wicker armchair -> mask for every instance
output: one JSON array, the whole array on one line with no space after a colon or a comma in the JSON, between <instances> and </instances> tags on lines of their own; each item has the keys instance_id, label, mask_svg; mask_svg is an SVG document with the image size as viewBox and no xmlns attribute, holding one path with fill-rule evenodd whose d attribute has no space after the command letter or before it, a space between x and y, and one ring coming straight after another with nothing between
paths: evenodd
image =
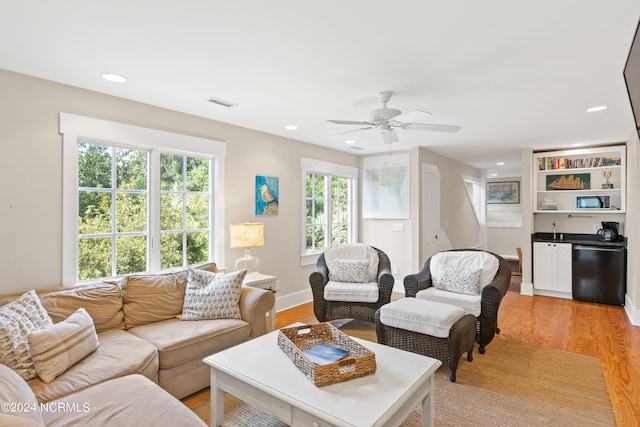
<instances>
[{"instance_id":1,"label":"wicker armchair","mask_svg":"<svg viewBox=\"0 0 640 427\"><path fill-rule=\"evenodd\" d=\"M484 287L481 292L480 313L477 317L476 336L476 341L480 345L478 350L481 354L485 354L485 346L491 342L496 333L501 333L498 324L498 313L500 304L509 287L511 278L511 269L507 261L498 255L491 252L485 251L478 249L455 249L451 251L475 251L488 253L496 257L499 262L498 270L492 282ZM418 273L406 276L404 279L405 297L415 297L418 292L432 286L431 272L430 268L431 256L425 263L421 271Z\"/></svg>"},{"instance_id":2,"label":"wicker armchair","mask_svg":"<svg viewBox=\"0 0 640 427\"><path fill-rule=\"evenodd\" d=\"M390 302L394 281L391 271L391 266L389 258L382 250L372 247L377 252L379 261L378 262L377 281L378 287L378 299L374 302L361 302L333 301L325 299L325 287L329 280L329 271L325 259L324 253L318 258L316 269L309 277L309 282L311 286L313 297L313 306L315 315L319 322L324 322L336 319L349 318L362 320L374 323L374 315L377 309Z\"/></svg>"}]
</instances>

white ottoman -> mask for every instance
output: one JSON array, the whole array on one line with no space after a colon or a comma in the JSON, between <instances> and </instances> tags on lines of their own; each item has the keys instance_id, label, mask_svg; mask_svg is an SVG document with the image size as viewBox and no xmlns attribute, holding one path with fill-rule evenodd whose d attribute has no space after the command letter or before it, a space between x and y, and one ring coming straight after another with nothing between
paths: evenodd
<instances>
[{"instance_id":1,"label":"white ottoman","mask_svg":"<svg viewBox=\"0 0 640 427\"><path fill-rule=\"evenodd\" d=\"M453 305L413 298L402 298L381 307L375 314L376 333L379 343L420 354L440 360L449 370L450 381L455 382L458 363L461 355L467 351L467 361L472 361L472 355L476 332L476 319L473 315L464 313L464 309Z\"/></svg>"}]
</instances>

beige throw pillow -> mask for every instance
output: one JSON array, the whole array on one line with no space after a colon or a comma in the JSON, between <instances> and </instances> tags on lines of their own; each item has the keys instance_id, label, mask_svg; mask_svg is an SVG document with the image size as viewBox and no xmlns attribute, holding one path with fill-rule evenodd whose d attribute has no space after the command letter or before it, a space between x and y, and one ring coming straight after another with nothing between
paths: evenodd
<instances>
[{"instance_id":1,"label":"beige throw pillow","mask_svg":"<svg viewBox=\"0 0 640 427\"><path fill-rule=\"evenodd\" d=\"M124 319L122 291L118 283L103 283L86 284L66 289L39 295L41 303L55 323L63 321L75 312L80 307L84 308L91 317L97 332L114 329L124 329Z\"/></svg>"},{"instance_id":2,"label":"beige throw pillow","mask_svg":"<svg viewBox=\"0 0 640 427\"><path fill-rule=\"evenodd\" d=\"M443 266L440 270L440 280L433 282L435 288L443 290L462 294L473 295L479 295L479 283L482 270L467 268L455 268L447 266Z\"/></svg>"},{"instance_id":3,"label":"beige throw pillow","mask_svg":"<svg viewBox=\"0 0 640 427\"><path fill-rule=\"evenodd\" d=\"M240 307L239 305L241 293L242 282L246 274L246 270L227 273L214 273L190 268L189 271L182 312L180 320L203 320L223 318L241 319Z\"/></svg>"},{"instance_id":4,"label":"beige throw pillow","mask_svg":"<svg viewBox=\"0 0 640 427\"><path fill-rule=\"evenodd\" d=\"M36 373L30 351L27 335L31 332L52 326L53 322L41 304L34 290L31 290L16 299L0 308L0 363L5 365L17 372L23 379L28 380L35 378Z\"/></svg>"},{"instance_id":5,"label":"beige throw pillow","mask_svg":"<svg viewBox=\"0 0 640 427\"><path fill-rule=\"evenodd\" d=\"M31 353L37 374L43 382L48 383L52 381L72 366L97 349L99 344L93 321L85 309L80 308L65 320L50 327L29 333L28 337Z\"/></svg>"},{"instance_id":6,"label":"beige throw pillow","mask_svg":"<svg viewBox=\"0 0 640 427\"><path fill-rule=\"evenodd\" d=\"M369 283L369 278L368 269L369 265L369 261L365 259L361 260L335 259L333 263L333 269L329 271L329 280L337 282L362 283Z\"/></svg>"}]
</instances>

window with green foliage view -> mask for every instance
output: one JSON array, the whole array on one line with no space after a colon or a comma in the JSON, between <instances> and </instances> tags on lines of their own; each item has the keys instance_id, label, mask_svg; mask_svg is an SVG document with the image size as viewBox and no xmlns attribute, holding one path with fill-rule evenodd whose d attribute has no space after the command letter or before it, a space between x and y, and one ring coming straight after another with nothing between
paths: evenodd
<instances>
[{"instance_id":1,"label":"window with green foliage view","mask_svg":"<svg viewBox=\"0 0 640 427\"><path fill-rule=\"evenodd\" d=\"M352 234L352 191L353 179L349 178L317 173L307 173L306 178L306 251L311 252L322 249L330 245L350 243Z\"/></svg>"},{"instance_id":2,"label":"window with green foliage view","mask_svg":"<svg viewBox=\"0 0 640 427\"><path fill-rule=\"evenodd\" d=\"M78 142L78 231L77 262L78 280L84 280L150 271L150 264L163 269L200 263L208 261L211 235L210 220L210 183L211 163L209 159L113 146L85 141ZM160 189L153 185L154 177L159 177Z\"/></svg>"}]
</instances>

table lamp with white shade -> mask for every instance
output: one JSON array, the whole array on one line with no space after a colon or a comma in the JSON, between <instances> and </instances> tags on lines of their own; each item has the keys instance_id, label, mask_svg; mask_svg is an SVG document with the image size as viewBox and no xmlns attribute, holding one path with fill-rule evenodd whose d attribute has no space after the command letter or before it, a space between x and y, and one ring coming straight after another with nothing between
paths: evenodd
<instances>
[{"instance_id":1,"label":"table lamp with white shade","mask_svg":"<svg viewBox=\"0 0 640 427\"><path fill-rule=\"evenodd\" d=\"M252 257L249 248L252 247L264 246L264 237L263 233L264 223L239 223L230 225L230 232L231 248L236 248L241 247L246 249L243 257L238 259L235 264L235 270L247 269L247 273L258 273L260 265L258 258Z\"/></svg>"}]
</instances>

